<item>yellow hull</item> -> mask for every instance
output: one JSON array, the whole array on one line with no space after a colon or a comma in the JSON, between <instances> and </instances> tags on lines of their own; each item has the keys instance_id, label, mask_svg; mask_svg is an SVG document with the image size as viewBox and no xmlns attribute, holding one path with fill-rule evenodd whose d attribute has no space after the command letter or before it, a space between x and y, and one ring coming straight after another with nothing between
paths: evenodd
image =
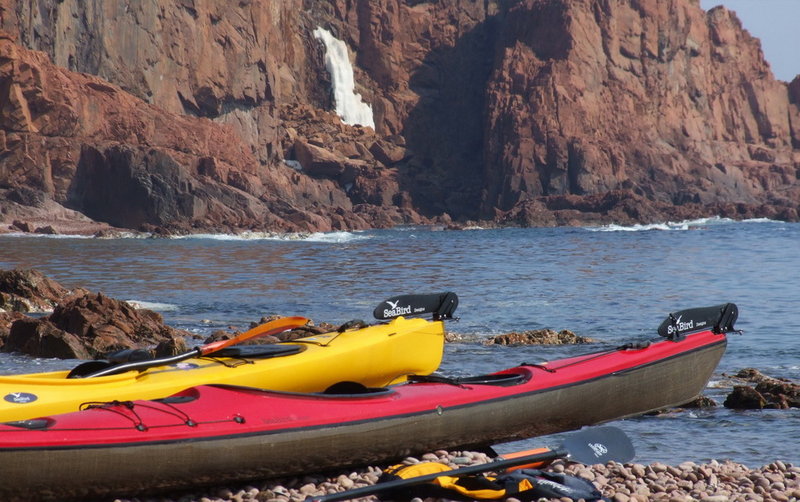
<instances>
[{"instance_id":1,"label":"yellow hull","mask_svg":"<svg viewBox=\"0 0 800 502\"><path fill-rule=\"evenodd\" d=\"M242 385L277 390L304 392L320 391L337 382L352 381L371 387L379 387L403 381L411 374L428 374L436 370L441 362L444 340L443 322L399 317L388 323L340 333L336 332L299 339L281 345L300 345L302 350L295 354L265 359L250 359L244 364L241 359L193 358L174 365L156 367L113 375L81 379L67 379L68 371L19 375L0 376L0 422L22 420L78 410L85 403L159 398L168 396L187 387L203 384L219 384Z\"/></svg>"}]
</instances>

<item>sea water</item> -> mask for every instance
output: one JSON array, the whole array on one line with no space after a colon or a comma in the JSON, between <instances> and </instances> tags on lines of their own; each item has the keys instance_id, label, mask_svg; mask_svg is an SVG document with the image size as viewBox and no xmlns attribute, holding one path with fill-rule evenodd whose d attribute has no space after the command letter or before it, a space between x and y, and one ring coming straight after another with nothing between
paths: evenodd
<instances>
[{"instance_id":1,"label":"sea water","mask_svg":"<svg viewBox=\"0 0 800 502\"><path fill-rule=\"evenodd\" d=\"M268 234L206 235L176 239L150 238L95 239L17 235L0 235L0 269L35 268L68 287L82 287L160 311L167 324L203 335L218 329L245 329L253 321L272 314L308 316L317 322L341 323L353 319L370 320L373 308L384 299L398 294L455 291L459 296L458 321L448 322L447 330L462 336L462 342L448 344L440 372L456 375L493 371L524 362L537 362L614 346L630 341L657 339L656 329L669 312L730 302L739 305L738 335L730 335L728 348L705 393L720 403L717 408L676 412L612 422L629 433L637 449L637 462L677 462L731 459L755 468L778 459L800 465L800 410L731 411L720 406L733 384L728 377L743 368L756 368L770 376L800 380L800 225L766 220L735 222L719 218L645 226L617 227L442 230L422 228L280 236ZM491 335L542 328L567 329L598 341L588 346L486 346L482 342ZM0 373L19 373L71 367L76 362L35 359L20 355L0 354ZM498 451L558 445L561 435L497 446Z\"/></svg>"}]
</instances>

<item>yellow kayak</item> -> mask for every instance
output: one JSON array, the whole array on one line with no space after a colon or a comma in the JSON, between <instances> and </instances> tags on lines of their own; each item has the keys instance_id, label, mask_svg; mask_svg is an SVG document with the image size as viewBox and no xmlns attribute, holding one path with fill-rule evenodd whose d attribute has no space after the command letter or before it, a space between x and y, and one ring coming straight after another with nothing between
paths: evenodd
<instances>
[{"instance_id":1,"label":"yellow kayak","mask_svg":"<svg viewBox=\"0 0 800 502\"><path fill-rule=\"evenodd\" d=\"M432 321L399 316L385 323L355 329L312 336L273 345L232 347L209 355L187 358L177 363L149 367L88 378L68 378L69 371L0 376L0 422L22 420L78 410L89 403L165 397L188 387L203 384L219 384L242 385L277 390L304 392L319 392L338 382L356 382L369 387L378 387L404 381L410 374L428 374L436 370L441 362L444 340L444 327L441 319ZM218 349L219 342L212 344Z\"/></svg>"}]
</instances>

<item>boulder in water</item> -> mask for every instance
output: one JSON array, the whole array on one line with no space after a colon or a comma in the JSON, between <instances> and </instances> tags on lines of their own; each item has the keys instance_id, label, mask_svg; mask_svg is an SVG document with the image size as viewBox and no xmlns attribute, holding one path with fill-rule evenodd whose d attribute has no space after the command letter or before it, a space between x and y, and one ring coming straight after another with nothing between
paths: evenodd
<instances>
[{"instance_id":1,"label":"boulder in water","mask_svg":"<svg viewBox=\"0 0 800 502\"><path fill-rule=\"evenodd\" d=\"M136 310L128 303L97 293L72 298L62 305L57 306L52 314L40 319L25 318L13 322L2 349L6 352L21 352L32 356L85 359L102 357L108 353L126 349L147 348L159 345L167 352L178 350L186 345L178 340L189 334L164 325L160 314L146 309Z\"/></svg>"},{"instance_id":2,"label":"boulder in water","mask_svg":"<svg viewBox=\"0 0 800 502\"><path fill-rule=\"evenodd\" d=\"M569 330L562 330L558 332L551 329L541 329L539 330L531 330L520 333L513 332L496 336L491 338L485 342L488 345L494 344L505 345L520 345L543 344L553 345L570 344L581 344L594 342L594 340L588 337L580 336Z\"/></svg>"}]
</instances>

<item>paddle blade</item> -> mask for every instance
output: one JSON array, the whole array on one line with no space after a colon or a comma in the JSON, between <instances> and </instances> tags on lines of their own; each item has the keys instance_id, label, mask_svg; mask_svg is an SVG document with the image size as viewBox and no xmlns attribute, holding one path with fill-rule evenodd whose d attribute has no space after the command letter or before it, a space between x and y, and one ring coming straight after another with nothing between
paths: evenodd
<instances>
[{"instance_id":1,"label":"paddle blade","mask_svg":"<svg viewBox=\"0 0 800 502\"><path fill-rule=\"evenodd\" d=\"M601 464L612 461L623 463L628 462L634 458L635 450L628 436L621 430L612 426L603 426L584 429L568 436L561 447L568 452L570 460L586 464Z\"/></svg>"},{"instance_id":2,"label":"paddle blade","mask_svg":"<svg viewBox=\"0 0 800 502\"><path fill-rule=\"evenodd\" d=\"M221 340L204 345L199 348L201 355L207 355L225 348L256 337L274 335L289 330L300 327L308 323L310 320L304 317L296 316L291 317L284 317L259 325L228 340Z\"/></svg>"}]
</instances>

